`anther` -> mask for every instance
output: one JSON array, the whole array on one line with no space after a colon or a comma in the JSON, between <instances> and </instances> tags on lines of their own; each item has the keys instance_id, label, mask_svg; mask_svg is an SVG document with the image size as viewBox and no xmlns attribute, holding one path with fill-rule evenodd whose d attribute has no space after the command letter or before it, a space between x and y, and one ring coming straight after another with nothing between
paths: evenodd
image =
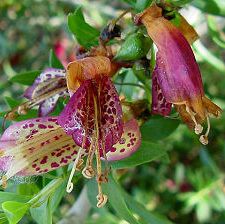
<instances>
[{"instance_id":1,"label":"anther","mask_svg":"<svg viewBox=\"0 0 225 224\"><path fill-rule=\"evenodd\" d=\"M6 119L10 120L14 120L16 118L16 114L12 111L8 113L6 117Z\"/></svg>"},{"instance_id":2,"label":"anther","mask_svg":"<svg viewBox=\"0 0 225 224\"><path fill-rule=\"evenodd\" d=\"M99 194L98 194L96 198L97 198L98 204L97 202L97 207L100 208L102 207L107 203L108 199L107 195L101 193Z\"/></svg>"},{"instance_id":3,"label":"anther","mask_svg":"<svg viewBox=\"0 0 225 224\"><path fill-rule=\"evenodd\" d=\"M203 129L202 125L197 123L197 122L194 115L193 111L186 105L186 110L189 114L191 117L191 118L195 125L194 131L196 132L194 133L198 135L202 133Z\"/></svg>"},{"instance_id":4,"label":"anther","mask_svg":"<svg viewBox=\"0 0 225 224\"><path fill-rule=\"evenodd\" d=\"M2 176L1 183L2 181L2 187L5 189L7 186L7 176L3 175L5 176Z\"/></svg>"},{"instance_id":5,"label":"anther","mask_svg":"<svg viewBox=\"0 0 225 224\"><path fill-rule=\"evenodd\" d=\"M199 140L203 145L207 145L208 143L208 137L205 135L201 135L199 139Z\"/></svg>"},{"instance_id":6,"label":"anther","mask_svg":"<svg viewBox=\"0 0 225 224\"><path fill-rule=\"evenodd\" d=\"M17 110L17 111L19 115L23 115L27 114L27 109L25 105L20 105Z\"/></svg>"},{"instance_id":7,"label":"anther","mask_svg":"<svg viewBox=\"0 0 225 224\"><path fill-rule=\"evenodd\" d=\"M205 134L200 136L199 140L203 145L207 145L208 143L208 136L210 129L210 123L208 115L206 118L207 118L207 129Z\"/></svg>"},{"instance_id":8,"label":"anther","mask_svg":"<svg viewBox=\"0 0 225 224\"><path fill-rule=\"evenodd\" d=\"M203 129L202 125L196 123L195 128L194 130L197 135L201 134L203 130Z\"/></svg>"},{"instance_id":9,"label":"anther","mask_svg":"<svg viewBox=\"0 0 225 224\"><path fill-rule=\"evenodd\" d=\"M95 172L92 166L88 166L84 168L82 172L82 174L85 178L90 179L94 177L95 173Z\"/></svg>"}]
</instances>

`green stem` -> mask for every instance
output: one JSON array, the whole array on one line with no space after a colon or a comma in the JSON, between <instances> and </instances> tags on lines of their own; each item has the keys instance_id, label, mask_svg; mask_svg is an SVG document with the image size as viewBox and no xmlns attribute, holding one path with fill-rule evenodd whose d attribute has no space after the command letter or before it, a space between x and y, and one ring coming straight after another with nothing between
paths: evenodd
<instances>
[{"instance_id":1,"label":"green stem","mask_svg":"<svg viewBox=\"0 0 225 224\"><path fill-rule=\"evenodd\" d=\"M133 83L120 83L114 82L115 85L125 85L134 86L145 89L146 88L142 85Z\"/></svg>"}]
</instances>

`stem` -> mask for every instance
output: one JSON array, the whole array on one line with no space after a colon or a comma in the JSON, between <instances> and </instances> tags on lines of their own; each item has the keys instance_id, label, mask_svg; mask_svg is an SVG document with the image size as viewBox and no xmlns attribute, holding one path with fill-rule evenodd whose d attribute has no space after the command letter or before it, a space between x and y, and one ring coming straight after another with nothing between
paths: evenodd
<instances>
[{"instance_id":1,"label":"stem","mask_svg":"<svg viewBox=\"0 0 225 224\"><path fill-rule=\"evenodd\" d=\"M125 85L134 86L144 89L146 88L144 86L140 84L130 83L120 83L114 82L115 85Z\"/></svg>"}]
</instances>

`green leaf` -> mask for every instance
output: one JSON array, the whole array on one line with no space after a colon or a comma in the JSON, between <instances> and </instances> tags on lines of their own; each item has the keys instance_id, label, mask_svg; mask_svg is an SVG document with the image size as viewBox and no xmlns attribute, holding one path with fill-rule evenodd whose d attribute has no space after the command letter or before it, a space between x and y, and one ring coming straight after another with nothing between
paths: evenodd
<instances>
[{"instance_id":1,"label":"green leaf","mask_svg":"<svg viewBox=\"0 0 225 224\"><path fill-rule=\"evenodd\" d=\"M20 106L21 100L16 100L13 98L9 97L5 96L7 97L4 97L4 99L6 103L9 107L11 109L12 109L18 106L19 104Z\"/></svg>"},{"instance_id":2,"label":"green leaf","mask_svg":"<svg viewBox=\"0 0 225 224\"><path fill-rule=\"evenodd\" d=\"M210 206L207 202L208 201L202 200L197 204L196 209L196 213L198 221L202 223L205 222L209 221L211 217L212 213L211 215L212 212Z\"/></svg>"},{"instance_id":3,"label":"green leaf","mask_svg":"<svg viewBox=\"0 0 225 224\"><path fill-rule=\"evenodd\" d=\"M141 12L142 11L149 6L150 6L150 5L152 2L152 0L137 0L135 5L134 8L135 8L137 12Z\"/></svg>"},{"instance_id":4,"label":"green leaf","mask_svg":"<svg viewBox=\"0 0 225 224\"><path fill-rule=\"evenodd\" d=\"M33 219L39 224L52 224L52 217L51 206L49 202L49 200L46 200L45 202L41 204L41 206L33 208L30 208L30 212Z\"/></svg>"},{"instance_id":5,"label":"green leaf","mask_svg":"<svg viewBox=\"0 0 225 224\"><path fill-rule=\"evenodd\" d=\"M132 167L145 163L155 160L167 154L162 145L157 144L148 142L146 141L142 141L142 143L139 149L132 155L122 160L116 161L111 163L112 168L115 169L120 169L125 168Z\"/></svg>"},{"instance_id":6,"label":"green leaf","mask_svg":"<svg viewBox=\"0 0 225 224\"><path fill-rule=\"evenodd\" d=\"M184 5L192 2L193 1L195 0L171 0L171 3L176 6L184 6Z\"/></svg>"},{"instance_id":7,"label":"green leaf","mask_svg":"<svg viewBox=\"0 0 225 224\"><path fill-rule=\"evenodd\" d=\"M139 215L146 223L157 224L171 224L171 222L167 220L163 217L161 217L158 215L154 214L146 209L144 206L135 200L130 195L125 192L124 191L124 195L125 201L126 201L129 208L135 213Z\"/></svg>"},{"instance_id":8,"label":"green leaf","mask_svg":"<svg viewBox=\"0 0 225 224\"><path fill-rule=\"evenodd\" d=\"M3 210L6 215L7 218L10 224L14 224L18 223L25 214L29 208L30 206L29 204L25 204L20 202L12 201L7 201L2 204L2 206Z\"/></svg>"},{"instance_id":9,"label":"green leaf","mask_svg":"<svg viewBox=\"0 0 225 224\"><path fill-rule=\"evenodd\" d=\"M65 180L57 189L50 197L49 202L50 200L50 203L51 211L54 212L56 208L57 208L63 197L64 196L67 182L67 180Z\"/></svg>"},{"instance_id":10,"label":"green leaf","mask_svg":"<svg viewBox=\"0 0 225 224\"><path fill-rule=\"evenodd\" d=\"M125 201L121 190L120 187L113 178L112 175L109 175L109 179L108 183L103 186L103 189L106 195L108 196L110 204L119 216L127 221L131 224L137 224L139 223L128 208Z\"/></svg>"},{"instance_id":11,"label":"green leaf","mask_svg":"<svg viewBox=\"0 0 225 224\"><path fill-rule=\"evenodd\" d=\"M25 85L32 85L37 76L42 72L39 70L35 71L32 71L20 73L12 77L9 81L22 84Z\"/></svg>"},{"instance_id":12,"label":"green leaf","mask_svg":"<svg viewBox=\"0 0 225 224\"><path fill-rule=\"evenodd\" d=\"M64 67L58 58L53 50L51 49L49 53L49 66L53 68L55 68L64 69Z\"/></svg>"},{"instance_id":13,"label":"green leaf","mask_svg":"<svg viewBox=\"0 0 225 224\"><path fill-rule=\"evenodd\" d=\"M11 200L19 202L24 203L28 202L31 198L30 196L24 195L19 195L15 193L10 192L6 192L0 191L0 204L2 204L4 202L9 201L13 201Z\"/></svg>"},{"instance_id":14,"label":"green leaf","mask_svg":"<svg viewBox=\"0 0 225 224\"><path fill-rule=\"evenodd\" d=\"M225 16L225 1L217 0L194 0L192 3L194 6L198 8L202 11L207 13L221 16Z\"/></svg>"},{"instance_id":15,"label":"green leaf","mask_svg":"<svg viewBox=\"0 0 225 224\"><path fill-rule=\"evenodd\" d=\"M135 7L136 1L137 0L122 0L125 2L130 5L130 6Z\"/></svg>"},{"instance_id":16,"label":"green leaf","mask_svg":"<svg viewBox=\"0 0 225 224\"><path fill-rule=\"evenodd\" d=\"M207 18L209 33L211 36L214 42L218 45L223 48L225 48L225 40L223 36L224 35L222 31L221 29L221 32L218 28L218 25L214 16L212 16L208 15Z\"/></svg>"},{"instance_id":17,"label":"green leaf","mask_svg":"<svg viewBox=\"0 0 225 224\"><path fill-rule=\"evenodd\" d=\"M130 35L126 38L119 51L114 58L116 60L121 60L126 61L133 60L137 60L145 56L148 52L152 44L152 41L147 37L140 33L135 33Z\"/></svg>"},{"instance_id":18,"label":"green leaf","mask_svg":"<svg viewBox=\"0 0 225 224\"><path fill-rule=\"evenodd\" d=\"M98 44L98 39L100 32L96 29L91 26L87 23L86 23L82 12L81 7L80 7L76 9L74 13L70 13L68 16L68 25L69 29L75 36L80 45L81 45L86 48L89 48L93 46Z\"/></svg>"},{"instance_id":19,"label":"green leaf","mask_svg":"<svg viewBox=\"0 0 225 224\"><path fill-rule=\"evenodd\" d=\"M180 123L180 121L175 119L152 117L149 121L145 122L141 127L142 139L145 141L151 141L155 142L159 140L163 139L169 136L170 135L176 130Z\"/></svg>"}]
</instances>

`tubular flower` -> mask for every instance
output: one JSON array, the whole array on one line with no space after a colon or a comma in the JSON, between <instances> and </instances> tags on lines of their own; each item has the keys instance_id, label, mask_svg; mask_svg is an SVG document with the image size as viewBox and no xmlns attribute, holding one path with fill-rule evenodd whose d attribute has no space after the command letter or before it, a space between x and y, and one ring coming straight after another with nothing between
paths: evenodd
<instances>
[{"instance_id":1,"label":"tubular flower","mask_svg":"<svg viewBox=\"0 0 225 224\"><path fill-rule=\"evenodd\" d=\"M191 128L194 129L196 134L201 134L203 130L202 123L207 120L208 127L206 133L200 136L200 140L202 144L208 144L208 134L210 129L209 116L213 115L217 118L221 113L221 109L207 98L204 93L200 71L191 48L184 36L174 25L164 18L162 16L162 9L154 5L147 9L142 13L137 15L135 19L137 23L140 22L146 27L148 34L156 45L158 50L156 57L156 64L152 79L153 83L152 92L152 112L165 116L170 113L172 104L174 105L180 115L182 120Z\"/></svg>"},{"instance_id":2,"label":"tubular flower","mask_svg":"<svg viewBox=\"0 0 225 224\"><path fill-rule=\"evenodd\" d=\"M99 193L97 197L98 202L97 206L100 207L104 205L107 200L107 196L102 193L101 185L103 182L107 182L107 176L108 172L107 167L103 172L101 165L101 158L107 162L109 160L117 160L128 156L136 150L140 144L140 134L137 122L133 119L124 124L122 118L122 109L120 103L118 94L114 86L109 77L112 73L111 62L107 57L101 56L97 56L93 57L89 57L70 63L67 68L67 83L69 91L72 96L70 100L60 115L58 121L68 135L71 135L77 145L79 145L88 154L87 158L86 165L82 172L86 178L91 178L95 176L97 180ZM75 162L68 184L67 189L68 193L72 190L73 186L71 182L72 177L77 164ZM96 171L93 166L93 158L95 154L97 164ZM115 155L116 149L120 150Z\"/></svg>"},{"instance_id":3,"label":"tubular flower","mask_svg":"<svg viewBox=\"0 0 225 224\"><path fill-rule=\"evenodd\" d=\"M82 158L88 153L84 150L80 150L80 147L76 144L71 136L66 134L63 129L58 123L58 117L45 117L39 118L31 119L15 123L5 130L0 140L0 170L3 174L1 181L2 186L6 186L6 180L15 176L27 176L40 175L69 164L74 161L78 161L77 169L78 171L83 162ZM123 158L131 154L140 145L140 134L138 125L135 119L131 119L124 127L124 131L120 140L120 143L115 144L110 152L107 153L107 158L109 161ZM135 140L136 137L138 141Z\"/></svg>"}]
</instances>

